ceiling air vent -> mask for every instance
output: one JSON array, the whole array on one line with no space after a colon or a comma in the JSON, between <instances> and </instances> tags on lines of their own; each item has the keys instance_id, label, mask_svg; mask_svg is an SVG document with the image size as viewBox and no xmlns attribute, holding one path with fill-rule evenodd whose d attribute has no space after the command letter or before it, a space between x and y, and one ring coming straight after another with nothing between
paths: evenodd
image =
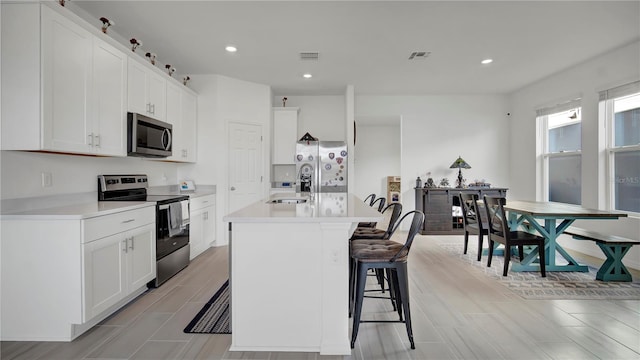
<instances>
[{"instance_id":1,"label":"ceiling air vent","mask_svg":"<svg viewBox=\"0 0 640 360\"><path fill-rule=\"evenodd\" d=\"M300 60L305 60L318 61L319 57L319 53L317 52L300 52Z\"/></svg>"},{"instance_id":2,"label":"ceiling air vent","mask_svg":"<svg viewBox=\"0 0 640 360\"><path fill-rule=\"evenodd\" d=\"M430 54L432 52L422 51L413 51L408 58L410 60L426 59Z\"/></svg>"}]
</instances>

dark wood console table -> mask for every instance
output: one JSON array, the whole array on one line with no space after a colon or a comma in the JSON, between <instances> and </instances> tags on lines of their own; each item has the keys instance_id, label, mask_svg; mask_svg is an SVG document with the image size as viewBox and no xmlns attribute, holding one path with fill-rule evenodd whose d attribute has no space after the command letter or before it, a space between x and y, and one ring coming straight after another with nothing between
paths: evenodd
<instances>
[{"instance_id":1,"label":"dark wood console table","mask_svg":"<svg viewBox=\"0 0 640 360\"><path fill-rule=\"evenodd\" d=\"M444 235L464 234L463 227L462 218L457 216L453 216L452 211L452 206L459 206L459 200L458 195L460 192L467 193L476 193L481 200L485 195L490 196L506 196L507 188L466 188L462 189L454 188L415 188L415 205L417 210L422 210L425 214L425 221L421 230L421 234Z\"/></svg>"}]
</instances>

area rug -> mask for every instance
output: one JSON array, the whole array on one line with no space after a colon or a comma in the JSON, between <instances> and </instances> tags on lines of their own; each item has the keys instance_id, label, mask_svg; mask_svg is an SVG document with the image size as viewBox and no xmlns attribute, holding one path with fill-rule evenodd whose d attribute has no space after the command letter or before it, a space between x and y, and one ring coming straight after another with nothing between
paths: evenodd
<instances>
[{"instance_id":1,"label":"area rug","mask_svg":"<svg viewBox=\"0 0 640 360\"><path fill-rule=\"evenodd\" d=\"M463 255L463 242L442 242L438 244L448 253L487 276L496 280L513 292L526 299L577 299L640 300L640 282L636 279L631 282L604 282L595 279L598 268L589 266L589 272L547 272L546 278L542 278L539 272L514 272L510 270L504 278L502 274L504 263L502 255L493 255L491 268L486 267L488 257L484 254L481 261L477 261L477 250L474 246L474 242L470 238L468 253ZM512 257L511 264L519 261L518 257ZM556 253L556 259L562 259L561 255Z\"/></svg>"},{"instance_id":2,"label":"area rug","mask_svg":"<svg viewBox=\"0 0 640 360\"><path fill-rule=\"evenodd\" d=\"M231 334L230 325L229 302L230 296L229 281L227 280L199 312L183 331L186 333L225 334Z\"/></svg>"}]
</instances>

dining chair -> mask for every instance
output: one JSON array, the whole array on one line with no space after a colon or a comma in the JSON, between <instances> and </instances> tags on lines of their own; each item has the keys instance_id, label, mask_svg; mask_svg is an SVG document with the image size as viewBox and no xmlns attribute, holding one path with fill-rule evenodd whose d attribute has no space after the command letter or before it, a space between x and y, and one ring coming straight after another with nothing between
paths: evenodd
<instances>
[{"instance_id":1,"label":"dining chair","mask_svg":"<svg viewBox=\"0 0 640 360\"><path fill-rule=\"evenodd\" d=\"M355 297L353 315L353 322L351 342L351 348L354 348L360 324L371 322L399 322L405 324L411 348L415 350L415 345L412 331L407 263L409 252L414 239L424 223L424 213L418 210L414 210L404 215L398 222L396 228L400 226L405 219L412 218L408 234L404 244L389 240L381 240L378 244L359 247L352 247L350 253L355 271ZM388 271L389 281L393 284L390 291L393 295L399 320L361 320L367 272L371 269L383 269Z\"/></svg>"},{"instance_id":2,"label":"dining chair","mask_svg":"<svg viewBox=\"0 0 640 360\"><path fill-rule=\"evenodd\" d=\"M483 220L482 212L478 205L478 195L474 193L464 193L460 192L459 195L460 204L463 216L464 234L464 254L467 254L469 234L478 235L478 248L477 261L481 261L481 259L483 248L483 237L488 234L488 224L486 220Z\"/></svg>"},{"instance_id":3,"label":"dining chair","mask_svg":"<svg viewBox=\"0 0 640 360\"><path fill-rule=\"evenodd\" d=\"M512 231L510 229L504 209L506 202L505 197L492 197L484 196L484 200L488 221L488 225L489 251L487 267L490 267L492 259L495 242L501 243L505 246L504 251L504 263L503 276L507 275L512 246L518 246L520 262L524 257L523 245L536 245L538 250L541 276L546 278L545 257L545 238L523 231Z\"/></svg>"}]
</instances>

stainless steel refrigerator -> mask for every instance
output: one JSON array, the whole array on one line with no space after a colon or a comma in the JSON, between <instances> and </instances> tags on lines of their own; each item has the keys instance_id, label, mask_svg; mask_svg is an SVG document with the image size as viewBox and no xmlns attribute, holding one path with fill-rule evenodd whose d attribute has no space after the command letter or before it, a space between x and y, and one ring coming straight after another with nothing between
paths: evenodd
<instances>
[{"instance_id":1,"label":"stainless steel refrigerator","mask_svg":"<svg viewBox=\"0 0 640 360\"><path fill-rule=\"evenodd\" d=\"M326 193L347 192L347 178L348 174L347 161L347 146L345 142L339 141L309 141L303 140L296 143L296 192L321 192Z\"/></svg>"}]
</instances>

